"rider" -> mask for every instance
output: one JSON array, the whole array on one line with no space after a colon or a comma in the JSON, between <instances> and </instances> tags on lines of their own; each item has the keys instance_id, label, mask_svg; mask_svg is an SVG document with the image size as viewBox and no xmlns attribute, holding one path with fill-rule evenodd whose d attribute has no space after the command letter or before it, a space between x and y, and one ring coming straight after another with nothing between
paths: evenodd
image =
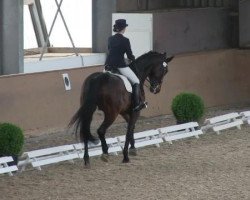
<instances>
[{"instance_id":1,"label":"rider","mask_svg":"<svg viewBox=\"0 0 250 200\"><path fill-rule=\"evenodd\" d=\"M129 39L123 36L124 33L128 24L127 24L125 19L118 19L113 26L113 31L117 33L109 38L108 41L108 47L109 53L106 60L105 64L105 68L109 70L115 70L117 69L122 75L126 76L131 83L132 83L133 89L133 100L134 106L133 111L139 111L146 106L145 102L141 102L140 97L140 82L138 78L135 73L131 70L129 66L127 66L125 62L124 56L125 52L129 60L134 61L135 57L132 52L130 43Z\"/></svg>"}]
</instances>

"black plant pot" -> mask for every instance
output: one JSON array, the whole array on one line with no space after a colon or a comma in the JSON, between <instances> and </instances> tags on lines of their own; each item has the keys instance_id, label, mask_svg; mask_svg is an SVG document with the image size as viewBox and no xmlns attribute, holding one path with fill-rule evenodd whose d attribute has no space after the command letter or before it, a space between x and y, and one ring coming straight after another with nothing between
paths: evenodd
<instances>
[{"instance_id":1,"label":"black plant pot","mask_svg":"<svg viewBox=\"0 0 250 200\"><path fill-rule=\"evenodd\" d=\"M9 166L13 166L18 164L18 156L16 155L12 155L13 161L8 163Z\"/></svg>"}]
</instances>

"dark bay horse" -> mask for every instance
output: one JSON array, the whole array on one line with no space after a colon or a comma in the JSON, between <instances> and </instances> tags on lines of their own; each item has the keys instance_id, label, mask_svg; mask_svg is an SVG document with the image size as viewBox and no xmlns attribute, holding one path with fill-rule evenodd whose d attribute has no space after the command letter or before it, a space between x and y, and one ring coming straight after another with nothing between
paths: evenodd
<instances>
[{"instance_id":1,"label":"dark bay horse","mask_svg":"<svg viewBox=\"0 0 250 200\"><path fill-rule=\"evenodd\" d=\"M93 114L97 108L104 112L104 120L97 131L102 146L103 156L103 160L108 154L108 147L106 143L105 136L106 131L115 120L119 114L125 119L128 124L125 143L123 151L124 156L123 161L125 163L129 162L128 151L129 142L131 144L130 151L135 153L135 144L133 135L136 122L141 112L133 112L132 98L132 94L127 91L122 80L118 77L110 73L96 72L87 77L83 85L82 90L79 109L72 118L69 124L69 127L75 124L75 134L80 127L80 139L84 144L84 158L85 166L90 166L88 150L88 141L96 142L96 139L91 135L90 128ZM144 83L147 79L150 86L150 91L155 94L160 92L164 76L168 73L168 64L174 57L167 58L166 53L161 54L161 53L151 51L136 59L135 61L130 64L130 68L134 71L140 80L141 86L141 97L143 101L145 98L143 87Z\"/></svg>"}]
</instances>

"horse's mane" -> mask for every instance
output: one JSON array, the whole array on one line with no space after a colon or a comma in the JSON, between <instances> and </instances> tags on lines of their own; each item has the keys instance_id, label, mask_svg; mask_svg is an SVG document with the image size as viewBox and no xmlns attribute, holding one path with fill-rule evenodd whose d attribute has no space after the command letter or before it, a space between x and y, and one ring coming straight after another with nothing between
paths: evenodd
<instances>
[{"instance_id":1,"label":"horse's mane","mask_svg":"<svg viewBox=\"0 0 250 200\"><path fill-rule=\"evenodd\" d=\"M150 51L140 56L136 59L138 61L145 58L145 57L149 57L157 55L159 55L161 54L155 51Z\"/></svg>"},{"instance_id":2,"label":"horse's mane","mask_svg":"<svg viewBox=\"0 0 250 200\"><path fill-rule=\"evenodd\" d=\"M151 59L152 56L160 55L161 54L155 51L150 51L138 57L135 61L130 64L130 68L137 73L136 66L135 62L139 63L146 58L149 59Z\"/></svg>"}]
</instances>

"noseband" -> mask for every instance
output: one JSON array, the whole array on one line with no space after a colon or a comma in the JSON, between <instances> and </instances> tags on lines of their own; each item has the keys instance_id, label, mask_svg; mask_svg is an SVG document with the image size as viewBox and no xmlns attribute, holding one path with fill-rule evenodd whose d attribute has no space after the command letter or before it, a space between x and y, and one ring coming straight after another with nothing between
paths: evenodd
<instances>
[{"instance_id":1,"label":"noseband","mask_svg":"<svg viewBox=\"0 0 250 200\"><path fill-rule=\"evenodd\" d=\"M150 81L148 77L146 80L150 85L151 86L144 85L148 88L152 87L153 91L155 91L161 86L162 82L162 79L160 82L156 81Z\"/></svg>"}]
</instances>

